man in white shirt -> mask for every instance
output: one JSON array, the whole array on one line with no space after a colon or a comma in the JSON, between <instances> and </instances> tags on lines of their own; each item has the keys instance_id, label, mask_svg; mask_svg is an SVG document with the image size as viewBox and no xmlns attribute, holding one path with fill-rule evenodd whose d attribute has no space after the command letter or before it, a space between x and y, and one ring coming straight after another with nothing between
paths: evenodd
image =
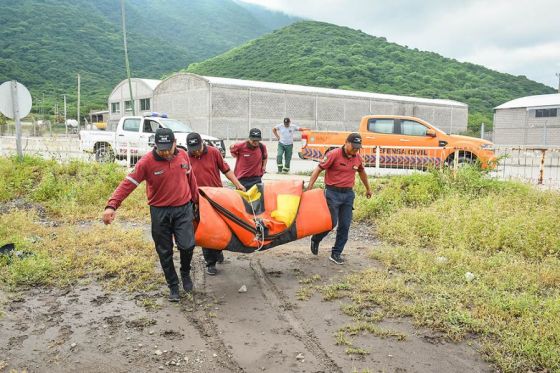
<instances>
[{"instance_id":1,"label":"man in white shirt","mask_svg":"<svg viewBox=\"0 0 560 373\"><path fill-rule=\"evenodd\" d=\"M295 131L302 131L305 129L291 123L290 118L284 118L283 124L279 124L273 128L273 133L276 137L279 142L278 145L277 161L278 173L289 173L290 167L290 163L293 151L293 135ZM285 159L283 163L283 158Z\"/></svg>"}]
</instances>

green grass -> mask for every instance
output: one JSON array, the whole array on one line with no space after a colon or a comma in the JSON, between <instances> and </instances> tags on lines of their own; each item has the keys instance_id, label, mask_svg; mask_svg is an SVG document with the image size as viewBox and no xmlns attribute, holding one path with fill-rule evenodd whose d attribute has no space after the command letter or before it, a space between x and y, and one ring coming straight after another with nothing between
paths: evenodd
<instances>
[{"instance_id":1,"label":"green grass","mask_svg":"<svg viewBox=\"0 0 560 373\"><path fill-rule=\"evenodd\" d=\"M108 199L114 190L126 175L123 168L115 164L88 163L76 161L65 163L59 163L55 161L26 156L21 162L14 157L8 158L0 158L0 203L15 199L19 199L42 206L52 218L66 222L74 222L82 220L100 219L103 210ZM137 220L146 221L149 214L145 194L145 188L143 184L130 195L119 210L118 215L130 220Z\"/></svg>"},{"instance_id":2,"label":"green grass","mask_svg":"<svg viewBox=\"0 0 560 373\"><path fill-rule=\"evenodd\" d=\"M15 243L17 251L26 252L25 256L5 255L0 257L0 284L12 290L37 286L63 286L72 285L79 281L93 279L99 280L108 288L123 288L131 290L143 290L153 288L159 284L161 279L155 272L157 259L152 244L143 237L143 230L121 227L119 220L148 221L149 214L143 185L131 194L118 211L118 220L112 226L102 226L101 216L108 198L125 175L125 170L114 164L103 164L76 162L60 163L35 157L25 157L22 161L12 158L0 158L0 204L5 210L0 217L0 243ZM88 224L76 224L86 220Z\"/></svg>"},{"instance_id":3,"label":"green grass","mask_svg":"<svg viewBox=\"0 0 560 373\"><path fill-rule=\"evenodd\" d=\"M348 276L337 282L321 287L324 300L347 299L342 311L353 319L353 323L340 330L336 338L351 345L351 337L357 330L383 336L377 325L383 318L410 317L417 326L428 327L443 334L450 340L461 341L473 334L478 336L481 352L503 372L560 371L560 240L560 228L556 217L560 215L560 193L539 190L521 184L491 180L475 168L465 168L455 174L447 171L376 180L374 197L370 200L358 196L356 217L374 226L384 244L371 250L370 257L384 264L384 269L371 268Z\"/></svg>"},{"instance_id":4,"label":"green grass","mask_svg":"<svg viewBox=\"0 0 560 373\"><path fill-rule=\"evenodd\" d=\"M337 343L347 346L347 353L360 355L369 351L352 345L353 336L363 333L400 340L406 335L379 327L378 323L386 318L409 317L416 325L432 328L456 342L477 334L481 351L504 372L560 371L560 226L556 223L560 212L560 195L555 192L538 191L526 185L489 179L477 169L467 167L456 172L440 171L374 180L374 195L370 201L359 195L356 201L356 218L374 227L384 244L371 250L370 257L384 265L382 269L372 268L351 274L334 283L321 286L319 275L302 278L298 299L306 300L319 290L325 300L343 300L342 312L353 320L336 334ZM125 175L124 170L116 166L73 162L61 164L27 156L22 162L9 158L0 158L0 206L21 206L0 214L0 243L14 242L18 250L29 254L23 257L0 256L0 285L13 290L37 286L68 286L77 282L97 280L109 288L143 290L161 286L162 276L155 274L156 256L151 243L145 240L141 229L124 229L118 223L107 228L98 221L109 196ZM120 218L146 221L148 217L144 192L141 188L132 194L119 211ZM85 227L74 222L94 220ZM147 299L143 305L148 309L155 305Z\"/></svg>"},{"instance_id":5,"label":"green grass","mask_svg":"<svg viewBox=\"0 0 560 373\"><path fill-rule=\"evenodd\" d=\"M75 284L81 280L97 279L109 288L123 288L131 291L152 289L159 285L161 278L155 272L157 258L152 244L144 239L142 229L124 229L118 226L105 227L98 223L88 228L72 226L46 227L38 222L38 216L32 211L15 210L0 216L0 242L15 242L17 251L25 252L26 256L6 255L0 256L0 283L12 290L37 286L57 286L62 287Z\"/></svg>"}]
</instances>

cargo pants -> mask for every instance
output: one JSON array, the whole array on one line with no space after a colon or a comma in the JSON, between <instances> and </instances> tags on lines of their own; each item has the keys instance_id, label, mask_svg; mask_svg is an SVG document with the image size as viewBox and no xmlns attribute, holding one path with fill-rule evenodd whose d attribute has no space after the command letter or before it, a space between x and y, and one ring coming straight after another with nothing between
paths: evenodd
<instances>
[{"instance_id":1,"label":"cargo pants","mask_svg":"<svg viewBox=\"0 0 560 373\"><path fill-rule=\"evenodd\" d=\"M277 162L278 172L283 172L288 173L290 169L290 164L292 156L293 150L293 144L288 145L282 144L280 141L278 144L277 158ZM283 164L283 158L285 159Z\"/></svg>"},{"instance_id":2,"label":"cargo pants","mask_svg":"<svg viewBox=\"0 0 560 373\"><path fill-rule=\"evenodd\" d=\"M193 221L193 204L190 202L185 205L180 206L160 207L150 206L152 236L162 269L164 273L167 284L170 288L177 287L179 283L173 260L173 237L180 254L180 272L182 277L188 276L190 272L193 252L195 245Z\"/></svg>"}]
</instances>

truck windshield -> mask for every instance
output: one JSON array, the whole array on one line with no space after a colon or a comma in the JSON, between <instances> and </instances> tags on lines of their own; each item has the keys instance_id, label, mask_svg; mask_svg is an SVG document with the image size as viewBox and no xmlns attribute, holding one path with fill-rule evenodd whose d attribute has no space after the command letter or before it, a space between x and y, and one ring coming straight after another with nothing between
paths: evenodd
<instances>
[{"instance_id":1,"label":"truck windshield","mask_svg":"<svg viewBox=\"0 0 560 373\"><path fill-rule=\"evenodd\" d=\"M176 120L164 118L160 119L161 124L167 128L171 129L173 132L184 133L193 132L193 129L188 125L182 122Z\"/></svg>"}]
</instances>

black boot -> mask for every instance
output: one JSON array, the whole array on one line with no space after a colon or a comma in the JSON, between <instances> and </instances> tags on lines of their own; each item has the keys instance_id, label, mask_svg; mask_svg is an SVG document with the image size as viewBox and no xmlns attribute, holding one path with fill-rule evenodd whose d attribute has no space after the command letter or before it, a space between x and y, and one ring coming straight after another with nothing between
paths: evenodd
<instances>
[{"instance_id":1,"label":"black boot","mask_svg":"<svg viewBox=\"0 0 560 373\"><path fill-rule=\"evenodd\" d=\"M186 250L180 250L180 257L181 267L180 269L183 287L184 291L188 293L193 290L193 284L192 280L190 276L191 263L193 255L193 251L194 247Z\"/></svg>"},{"instance_id":2,"label":"black boot","mask_svg":"<svg viewBox=\"0 0 560 373\"><path fill-rule=\"evenodd\" d=\"M170 287L170 293L168 299L171 302L178 302L180 299L179 291L179 287L176 285Z\"/></svg>"},{"instance_id":3,"label":"black boot","mask_svg":"<svg viewBox=\"0 0 560 373\"><path fill-rule=\"evenodd\" d=\"M318 255L319 246L319 242L317 242L312 239L310 249L312 254L314 255Z\"/></svg>"},{"instance_id":4,"label":"black boot","mask_svg":"<svg viewBox=\"0 0 560 373\"><path fill-rule=\"evenodd\" d=\"M182 276L182 280L183 288L186 293L188 293L192 292L193 288L193 283L191 278L189 274L185 274L183 275Z\"/></svg>"}]
</instances>

